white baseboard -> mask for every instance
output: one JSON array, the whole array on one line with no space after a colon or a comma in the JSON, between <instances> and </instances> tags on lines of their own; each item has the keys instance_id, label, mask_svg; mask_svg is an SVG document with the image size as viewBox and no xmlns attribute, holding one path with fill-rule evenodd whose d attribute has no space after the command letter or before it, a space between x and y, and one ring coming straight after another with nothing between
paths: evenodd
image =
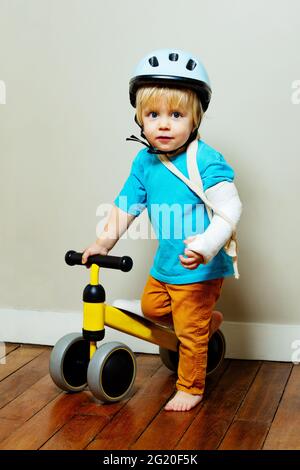
<instances>
[{"instance_id":1,"label":"white baseboard","mask_svg":"<svg viewBox=\"0 0 300 470\"><path fill-rule=\"evenodd\" d=\"M295 362L300 362L300 325L290 325L255 323L244 323L224 321L221 329L225 336L227 349L226 358ZM0 309L0 341L31 344L53 345L64 335L73 332L81 332L82 324L82 312L58 312ZM136 352L158 353L158 346L106 327L105 341L122 341Z\"/></svg>"},{"instance_id":2,"label":"white baseboard","mask_svg":"<svg viewBox=\"0 0 300 470\"><path fill-rule=\"evenodd\" d=\"M82 312L60 312L38 311L0 309L0 341L5 342L47 345L53 346L62 336L69 333L76 332L82 333ZM158 353L158 346L123 333L117 331L106 326L104 342L113 341L119 341L127 344L134 352Z\"/></svg>"}]
</instances>

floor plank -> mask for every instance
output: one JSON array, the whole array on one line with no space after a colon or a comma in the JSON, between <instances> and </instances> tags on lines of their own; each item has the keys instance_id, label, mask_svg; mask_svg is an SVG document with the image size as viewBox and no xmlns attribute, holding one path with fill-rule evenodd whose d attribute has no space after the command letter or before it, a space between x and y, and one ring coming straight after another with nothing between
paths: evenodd
<instances>
[{"instance_id":1,"label":"floor plank","mask_svg":"<svg viewBox=\"0 0 300 470\"><path fill-rule=\"evenodd\" d=\"M274 419L271 425L268 435L264 444L263 449L286 450L300 450L300 395L299 391L300 379L300 367L297 365L294 366L281 401Z\"/></svg>"},{"instance_id":2,"label":"floor plank","mask_svg":"<svg viewBox=\"0 0 300 470\"><path fill-rule=\"evenodd\" d=\"M20 347L20 344L14 343L9 343L5 342L4 345L4 347L0 349L0 359L4 357L6 357L13 351Z\"/></svg>"},{"instance_id":3,"label":"floor plank","mask_svg":"<svg viewBox=\"0 0 300 470\"><path fill-rule=\"evenodd\" d=\"M44 349L40 354L22 367L17 369L15 373L11 374L0 382L0 409L6 405L28 389L28 388L34 384L48 373L49 365L49 359L50 351Z\"/></svg>"},{"instance_id":4,"label":"floor plank","mask_svg":"<svg viewBox=\"0 0 300 470\"><path fill-rule=\"evenodd\" d=\"M7 420L12 420L20 426L33 416L57 396L62 393L54 384L48 374L39 380L21 394L11 401L1 409L0 408L0 441L9 436L14 428L5 424Z\"/></svg>"},{"instance_id":5,"label":"floor plank","mask_svg":"<svg viewBox=\"0 0 300 470\"><path fill-rule=\"evenodd\" d=\"M1 442L20 427L20 423L19 420L14 420L10 419L0 418L0 450L1 448Z\"/></svg>"},{"instance_id":6,"label":"floor plank","mask_svg":"<svg viewBox=\"0 0 300 470\"><path fill-rule=\"evenodd\" d=\"M22 425L6 439L0 443L0 449L6 450L11 449L20 450L24 449L31 450L35 450L41 447L63 426L74 416L76 409L85 401L89 400L89 395L84 392L76 394L60 394L57 398L53 400L38 413Z\"/></svg>"},{"instance_id":7,"label":"floor plank","mask_svg":"<svg viewBox=\"0 0 300 470\"><path fill-rule=\"evenodd\" d=\"M249 390L243 403L238 412L237 417L242 420L255 421L261 421L269 423L273 420L274 416L288 380L292 369L292 363L270 362L272 361L263 363L254 381Z\"/></svg>"},{"instance_id":8,"label":"floor plank","mask_svg":"<svg viewBox=\"0 0 300 470\"><path fill-rule=\"evenodd\" d=\"M5 356L5 364L1 364L0 371L0 381L1 381L19 369L24 365L28 363L45 351L46 347L42 346L23 345L11 352Z\"/></svg>"},{"instance_id":9,"label":"floor plank","mask_svg":"<svg viewBox=\"0 0 300 470\"><path fill-rule=\"evenodd\" d=\"M94 437L108 422L109 418L105 416L83 415L74 416L52 437L41 447L41 450L80 450L86 447Z\"/></svg>"},{"instance_id":10,"label":"floor plank","mask_svg":"<svg viewBox=\"0 0 300 470\"><path fill-rule=\"evenodd\" d=\"M266 422L261 422L239 420L235 420L231 425L227 431L224 439L219 447L219 450L257 450L261 449L263 443L266 436L268 432L269 426Z\"/></svg>"},{"instance_id":11,"label":"floor plank","mask_svg":"<svg viewBox=\"0 0 300 470\"><path fill-rule=\"evenodd\" d=\"M232 360L232 361L209 398L203 405L193 422L177 445L175 449L206 449L208 450L217 449L227 430L233 419L235 414L246 394L253 380L261 365L261 361L246 361Z\"/></svg>"},{"instance_id":12,"label":"floor plank","mask_svg":"<svg viewBox=\"0 0 300 470\"><path fill-rule=\"evenodd\" d=\"M233 421L228 430L219 448L223 450L254 450L261 449L277 409L292 368L291 363L269 362L265 362L261 367Z\"/></svg>"}]
</instances>

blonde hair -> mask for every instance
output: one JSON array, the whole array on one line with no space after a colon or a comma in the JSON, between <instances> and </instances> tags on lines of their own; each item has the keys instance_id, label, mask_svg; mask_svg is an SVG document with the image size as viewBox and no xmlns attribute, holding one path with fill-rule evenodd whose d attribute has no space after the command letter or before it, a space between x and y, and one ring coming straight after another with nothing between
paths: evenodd
<instances>
[{"instance_id":1,"label":"blonde hair","mask_svg":"<svg viewBox=\"0 0 300 470\"><path fill-rule=\"evenodd\" d=\"M199 99L193 90L162 87L154 86L156 87L142 87L138 89L136 96L136 117L139 124L141 127L143 124L142 117L142 113L145 107L147 106L154 110L157 104L162 97L166 98L168 105L171 109L175 109L179 111L184 111L191 108L193 123L193 129L197 128L200 126L204 113ZM200 135L198 131L197 139L200 139Z\"/></svg>"}]
</instances>

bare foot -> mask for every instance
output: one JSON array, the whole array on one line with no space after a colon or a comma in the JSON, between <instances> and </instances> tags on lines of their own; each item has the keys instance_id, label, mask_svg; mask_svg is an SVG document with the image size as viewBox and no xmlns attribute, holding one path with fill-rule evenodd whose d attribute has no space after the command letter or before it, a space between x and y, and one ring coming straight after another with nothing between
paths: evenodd
<instances>
[{"instance_id":1,"label":"bare foot","mask_svg":"<svg viewBox=\"0 0 300 470\"><path fill-rule=\"evenodd\" d=\"M217 311L213 311L212 314L211 323L210 321L209 339L213 334L220 326L223 320L223 315L221 312Z\"/></svg>"},{"instance_id":2,"label":"bare foot","mask_svg":"<svg viewBox=\"0 0 300 470\"><path fill-rule=\"evenodd\" d=\"M183 391L179 390L175 395L166 405L164 409L167 411L188 411L194 407L199 403L200 403L202 399L202 395L192 395Z\"/></svg>"}]
</instances>

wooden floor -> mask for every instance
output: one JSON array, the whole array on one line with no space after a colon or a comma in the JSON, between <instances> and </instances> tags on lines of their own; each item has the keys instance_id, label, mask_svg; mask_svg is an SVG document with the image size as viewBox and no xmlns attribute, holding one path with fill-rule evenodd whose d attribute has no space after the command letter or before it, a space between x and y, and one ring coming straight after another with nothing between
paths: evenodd
<instances>
[{"instance_id":1,"label":"wooden floor","mask_svg":"<svg viewBox=\"0 0 300 470\"><path fill-rule=\"evenodd\" d=\"M205 400L190 412L165 412L162 407L173 393L176 378L161 362L157 355L137 355L138 371L134 389L129 399L119 403L103 404L95 399L88 390L77 394L67 394L59 390L53 383L48 373L48 365L51 348L25 345L6 344L6 357L0 359L0 449L161 449L165 450L182 449L300 449L300 367L290 363L237 360L225 360L222 366L214 376L208 378Z\"/></svg>"}]
</instances>

